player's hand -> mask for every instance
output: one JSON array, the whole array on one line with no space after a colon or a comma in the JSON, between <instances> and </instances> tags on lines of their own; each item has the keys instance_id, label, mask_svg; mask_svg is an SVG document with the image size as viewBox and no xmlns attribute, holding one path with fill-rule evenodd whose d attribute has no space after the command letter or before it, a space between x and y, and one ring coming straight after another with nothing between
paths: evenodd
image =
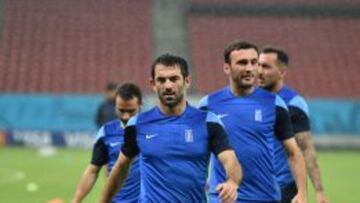
<instances>
[{"instance_id":1,"label":"player's hand","mask_svg":"<svg viewBox=\"0 0 360 203\"><path fill-rule=\"evenodd\" d=\"M307 199L306 196L298 193L292 200L291 203L307 203Z\"/></svg>"},{"instance_id":2,"label":"player's hand","mask_svg":"<svg viewBox=\"0 0 360 203\"><path fill-rule=\"evenodd\" d=\"M328 199L326 197L324 193L325 192L317 192L316 195L316 199L317 203L330 203Z\"/></svg>"},{"instance_id":3,"label":"player's hand","mask_svg":"<svg viewBox=\"0 0 360 203\"><path fill-rule=\"evenodd\" d=\"M231 180L228 180L225 182L217 185L216 190L218 193L222 203L232 203L236 201L237 199L238 194L237 192L238 186L235 182Z\"/></svg>"}]
</instances>

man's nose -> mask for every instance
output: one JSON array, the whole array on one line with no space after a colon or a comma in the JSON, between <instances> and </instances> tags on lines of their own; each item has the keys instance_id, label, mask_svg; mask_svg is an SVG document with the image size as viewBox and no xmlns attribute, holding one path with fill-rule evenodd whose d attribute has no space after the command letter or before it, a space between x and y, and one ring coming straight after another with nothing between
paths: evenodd
<instances>
[{"instance_id":1,"label":"man's nose","mask_svg":"<svg viewBox=\"0 0 360 203\"><path fill-rule=\"evenodd\" d=\"M166 80L164 84L165 89L172 89L173 84L170 80Z\"/></svg>"},{"instance_id":2,"label":"man's nose","mask_svg":"<svg viewBox=\"0 0 360 203\"><path fill-rule=\"evenodd\" d=\"M245 68L248 72L249 71L253 70L255 67L255 65L249 62L248 64L247 62L247 66L246 64Z\"/></svg>"}]
</instances>

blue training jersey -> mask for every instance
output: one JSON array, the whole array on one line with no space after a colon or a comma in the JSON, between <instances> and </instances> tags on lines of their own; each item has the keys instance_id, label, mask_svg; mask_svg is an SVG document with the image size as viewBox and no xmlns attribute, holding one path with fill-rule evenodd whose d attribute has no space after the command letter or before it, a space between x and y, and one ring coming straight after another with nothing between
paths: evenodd
<instances>
[{"instance_id":1,"label":"blue training jersey","mask_svg":"<svg viewBox=\"0 0 360 203\"><path fill-rule=\"evenodd\" d=\"M285 103L277 96L260 88L255 88L253 92L247 96L234 96L229 87L226 87L203 98L200 102L199 108L215 112L223 123L227 132L230 145L234 148L237 157L242 165L244 176L241 184L238 190L238 198L237 202L271 202L280 200L280 191L275 176L275 172L273 164L274 152L275 132L277 132L277 139L284 140L292 137L292 133L289 117ZM216 159L212 159L212 164L210 179L210 189L209 193L211 202L220 202L215 187L226 179L225 172L223 168Z\"/></svg>"},{"instance_id":2,"label":"blue training jersey","mask_svg":"<svg viewBox=\"0 0 360 203\"><path fill-rule=\"evenodd\" d=\"M121 125L120 120L116 119L107 123L101 127L98 133L96 141L94 146L93 153L92 164L99 166L107 164L107 171L109 175L119 155L121 147L124 141L124 130ZM112 201L114 203L118 202L125 203L134 203L139 201L140 189L140 174L139 163L138 159L135 159L132 166L122 190L115 195Z\"/></svg>"},{"instance_id":3,"label":"blue training jersey","mask_svg":"<svg viewBox=\"0 0 360 203\"><path fill-rule=\"evenodd\" d=\"M181 115L175 116L164 115L157 106L146 112L141 113L130 120L125 130L125 142L122 148L122 153L126 156L130 158L140 152L142 181L141 198L140 202L166 202L201 203L206 201L205 187L208 171L209 156L211 151L217 154L225 150L230 149L225 132L219 120L215 114L201 111L187 104L185 111Z\"/></svg>"},{"instance_id":4,"label":"blue training jersey","mask_svg":"<svg viewBox=\"0 0 360 203\"><path fill-rule=\"evenodd\" d=\"M277 94L284 100L289 110L292 124L293 130L295 134L299 132L310 131L309 112L308 107L306 102L303 97L302 97L294 90L286 86L282 87ZM282 187L288 184L291 184L294 180L290 169L287 160L287 155L282 146L279 142L276 142L275 147L275 157L274 161L275 169L277 173L277 180L280 186Z\"/></svg>"}]
</instances>

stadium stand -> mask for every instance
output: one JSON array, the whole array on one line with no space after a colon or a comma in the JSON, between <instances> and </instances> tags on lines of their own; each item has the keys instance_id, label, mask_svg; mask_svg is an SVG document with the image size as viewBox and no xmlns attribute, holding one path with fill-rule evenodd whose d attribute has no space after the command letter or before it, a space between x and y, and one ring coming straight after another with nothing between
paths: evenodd
<instances>
[{"instance_id":1,"label":"stadium stand","mask_svg":"<svg viewBox=\"0 0 360 203\"><path fill-rule=\"evenodd\" d=\"M272 0L271 2L267 0L191 0L192 3L197 4L195 3L202 4L217 4L222 3L220 4L226 3L247 4L258 4L256 5L265 4L271 4L292 5L301 4L310 5L356 5L360 5L360 1L356 0L314 0L310 1L306 0L295 0L291 1L285 0Z\"/></svg>"},{"instance_id":2,"label":"stadium stand","mask_svg":"<svg viewBox=\"0 0 360 203\"><path fill-rule=\"evenodd\" d=\"M341 98L345 97L360 98L360 85L356 85L359 80L360 70L357 66L360 61L360 53L357 47L360 41L358 36L360 32L359 13L349 7L359 8L360 1L333 1L316 0L310 4L344 5L349 11L354 13L350 15L344 15L340 12L334 11L328 12L325 17L315 13L316 10L308 10L294 14L283 10L282 16L274 16L266 11L253 16L250 12L245 15L232 13L227 16L223 13L219 15L211 12L216 10L216 4L221 1L209 1L195 0L196 8L191 11L188 20L188 25L193 63L195 74L202 77L201 80L197 80L197 89L202 93L207 93L226 84L226 79L222 71L222 49L230 39L242 38L256 43L260 46L270 44L285 48L291 55L291 71L288 78L289 84L308 97L316 97ZM212 10L207 11L201 7L201 2L214 3ZM239 2L249 3L251 1L237 1L233 6L242 6ZM296 7L296 3L305 3L305 1L291 1ZM250 4L261 3L265 1L257 0ZM278 0L271 3L283 3L284 1ZM317 16L309 18L306 13ZM229 0L224 2L230 3L236 2Z\"/></svg>"},{"instance_id":3,"label":"stadium stand","mask_svg":"<svg viewBox=\"0 0 360 203\"><path fill-rule=\"evenodd\" d=\"M3 16L0 21L2 31L0 37L0 135L8 134L15 138L34 140L26 135L35 130L31 135L40 135L37 131L47 133L45 137L62 134L64 138L78 137L73 132L69 137L67 131L96 131L93 121L96 107L101 100L101 93L106 82L113 81L121 82L130 80L139 84L146 94L151 91L148 84L149 66L153 55L166 50L182 54L187 53L192 69L194 88L191 92L192 104L196 104L200 96L226 85L226 79L222 71L222 49L230 40L240 38L249 40L261 46L269 44L281 46L291 54L291 69L288 83L307 97L311 113L313 132L318 135L353 135L358 139L360 122L359 112L360 106L360 70L357 66L360 62L360 52L357 46L360 42L360 0L290 0L190 0L184 3L182 12L171 11L172 7L162 5L167 0L155 1L159 4L154 7L154 1L146 0L126 1L110 0L106 1L66 0L10 0L4 0ZM154 98L150 98L145 104L144 109L153 105Z\"/></svg>"},{"instance_id":4,"label":"stadium stand","mask_svg":"<svg viewBox=\"0 0 360 203\"><path fill-rule=\"evenodd\" d=\"M33 1L6 1L4 23L0 49L0 92L39 93L88 93L101 92L106 81L124 81L133 80L139 83L143 88L148 87L147 74L143 73L149 65L152 51L149 14L150 10L149 0L133 1L122 1L112 0L101 3L83 0L66 0L58 1L37 0Z\"/></svg>"}]
</instances>

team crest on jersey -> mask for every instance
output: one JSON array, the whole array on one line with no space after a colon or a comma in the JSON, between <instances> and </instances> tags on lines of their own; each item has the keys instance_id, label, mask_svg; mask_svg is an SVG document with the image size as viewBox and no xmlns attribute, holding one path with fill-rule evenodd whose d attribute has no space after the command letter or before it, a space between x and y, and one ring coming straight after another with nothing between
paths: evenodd
<instances>
[{"instance_id":1,"label":"team crest on jersey","mask_svg":"<svg viewBox=\"0 0 360 203\"><path fill-rule=\"evenodd\" d=\"M193 133L192 129L186 129L184 133L185 141L187 143L193 143L194 139L193 137Z\"/></svg>"},{"instance_id":2,"label":"team crest on jersey","mask_svg":"<svg viewBox=\"0 0 360 203\"><path fill-rule=\"evenodd\" d=\"M255 119L254 117L255 121L260 122L262 121L262 111L260 109L256 109L255 112Z\"/></svg>"}]
</instances>

